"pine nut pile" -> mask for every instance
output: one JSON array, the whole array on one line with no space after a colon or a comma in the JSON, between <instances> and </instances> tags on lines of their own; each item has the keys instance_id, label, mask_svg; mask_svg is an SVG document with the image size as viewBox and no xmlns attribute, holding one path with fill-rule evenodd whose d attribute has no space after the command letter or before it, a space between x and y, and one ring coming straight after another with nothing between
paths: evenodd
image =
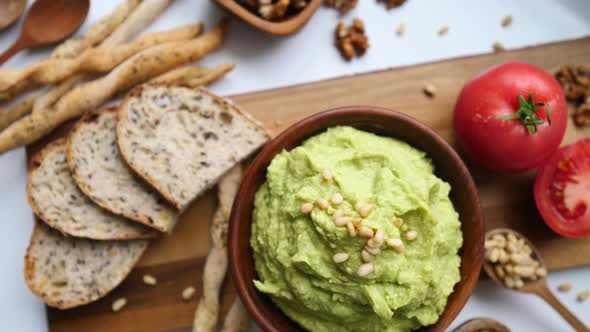
<instances>
[{"instance_id":1,"label":"pine nut pile","mask_svg":"<svg viewBox=\"0 0 590 332\"><path fill-rule=\"evenodd\" d=\"M527 281L533 281L546 276L547 272L545 268L539 265L541 263L532 256L532 248L527 244L525 240L509 233L510 234L495 234L485 240L485 259L493 264L494 270L497 277L504 282L507 287L518 289L523 287Z\"/></svg>"},{"instance_id":2,"label":"pine nut pile","mask_svg":"<svg viewBox=\"0 0 590 332\"><path fill-rule=\"evenodd\" d=\"M403 240L398 238L387 238L383 229L379 228L372 228L363 225L363 220L371 215L372 212L376 209L375 205L364 202L357 202L354 206L354 211L346 211L341 208L336 208L347 199L340 193L336 192L329 198L320 198L315 203L307 202L303 203L300 207L301 214L310 214L316 207L322 210L326 210L331 206L336 209L332 216L334 224L338 227L345 228L349 237L354 238L358 236L366 239L365 245L359 254L363 263L359 267L356 274L361 277L365 277L374 271L373 258L380 254L381 250L389 248L400 254L405 251L405 246ZM419 235L417 231L413 230L408 230L402 219L395 217L391 221L394 226L405 231L405 241L413 241L417 239ZM344 263L351 257L350 253L342 252L334 253L333 260L336 264ZM328 169L322 169L321 174L324 181L332 181L333 177L332 172Z\"/></svg>"}]
</instances>

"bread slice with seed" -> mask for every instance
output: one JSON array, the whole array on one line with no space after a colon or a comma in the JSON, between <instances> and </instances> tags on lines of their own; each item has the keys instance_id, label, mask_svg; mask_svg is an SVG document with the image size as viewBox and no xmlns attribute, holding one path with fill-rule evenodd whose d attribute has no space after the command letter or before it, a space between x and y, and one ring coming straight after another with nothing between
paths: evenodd
<instances>
[{"instance_id":1,"label":"bread slice with seed","mask_svg":"<svg viewBox=\"0 0 590 332\"><path fill-rule=\"evenodd\" d=\"M96 204L111 212L141 223L163 232L171 232L178 219L179 212L146 183L135 175L124 162L120 155L116 140L115 129L117 118L117 107L110 107L97 112L88 114L78 121L71 131L68 139L67 152L68 164L73 177L80 190Z\"/></svg>"},{"instance_id":2,"label":"bread slice with seed","mask_svg":"<svg viewBox=\"0 0 590 332\"><path fill-rule=\"evenodd\" d=\"M177 85L144 85L133 90L126 98L119 110L117 129L117 140L122 156L130 167L152 185L168 200L181 210L185 209L189 203L217 182L222 175L237 163L249 156L263 145L268 139L268 135L258 122L227 100L216 96L201 88L195 89Z\"/></svg>"},{"instance_id":3,"label":"bread slice with seed","mask_svg":"<svg viewBox=\"0 0 590 332\"><path fill-rule=\"evenodd\" d=\"M32 234L25 258L25 280L29 288L44 302L48 305L56 308L65 309L89 303L101 298L121 283L142 255L148 246L150 240L100 241L82 238L66 237L42 223L37 221Z\"/></svg>"},{"instance_id":4,"label":"bread slice with seed","mask_svg":"<svg viewBox=\"0 0 590 332\"><path fill-rule=\"evenodd\" d=\"M27 187L27 196L31 207L36 215L49 226L71 236L82 237L100 240L113 240L147 238L155 236L157 232L143 225L113 214L101 208L85 196L76 186L68 168L66 157L66 139L59 139L46 147L32 159L29 172Z\"/></svg>"}]
</instances>

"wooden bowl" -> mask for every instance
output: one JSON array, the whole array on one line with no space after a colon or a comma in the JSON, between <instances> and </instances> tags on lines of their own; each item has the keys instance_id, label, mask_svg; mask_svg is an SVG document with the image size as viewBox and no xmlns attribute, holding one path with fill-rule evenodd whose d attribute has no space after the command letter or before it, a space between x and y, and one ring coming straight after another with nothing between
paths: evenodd
<instances>
[{"instance_id":1,"label":"wooden bowl","mask_svg":"<svg viewBox=\"0 0 590 332\"><path fill-rule=\"evenodd\" d=\"M334 109L313 115L294 124L266 145L247 170L233 206L230 222L229 239L230 267L239 295L246 307L263 331L276 332L303 331L302 329L283 314L268 297L255 289L252 281L258 278L254 266L252 249L249 244L250 237L254 197L256 192L265 180L266 170L272 158L283 150L289 150L298 146L306 139L336 125L346 125L385 136L389 136L402 140L427 153L434 163L436 175L451 184L452 188L450 196L455 208L459 212L464 240L461 252L460 281L449 298L447 306L436 324L423 328L422 331L444 331L459 313L474 289L481 270L483 255L483 219L476 189L469 171L452 147L431 129L409 116L382 108L366 106L353 106Z\"/></svg>"},{"instance_id":2,"label":"wooden bowl","mask_svg":"<svg viewBox=\"0 0 590 332\"><path fill-rule=\"evenodd\" d=\"M322 3L322 0L310 0L307 6L301 11L294 15L286 17L284 20L278 21L272 21L266 20L251 11L234 0L215 0L216 2L227 10L248 23L266 32L277 35L286 35L294 33L303 27Z\"/></svg>"}]
</instances>

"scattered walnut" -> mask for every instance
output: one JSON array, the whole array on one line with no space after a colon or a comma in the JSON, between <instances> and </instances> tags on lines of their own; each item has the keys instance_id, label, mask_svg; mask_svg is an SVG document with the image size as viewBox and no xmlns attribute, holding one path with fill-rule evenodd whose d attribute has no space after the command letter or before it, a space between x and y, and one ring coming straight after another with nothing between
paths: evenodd
<instances>
[{"instance_id":1,"label":"scattered walnut","mask_svg":"<svg viewBox=\"0 0 590 332\"><path fill-rule=\"evenodd\" d=\"M511 25L513 20L512 16L510 15L508 15L504 17L501 23L502 27L507 27Z\"/></svg>"},{"instance_id":2,"label":"scattered walnut","mask_svg":"<svg viewBox=\"0 0 590 332\"><path fill-rule=\"evenodd\" d=\"M405 0L378 0L378 2L382 2L385 3L386 7L389 10L398 7L402 5L407 1Z\"/></svg>"},{"instance_id":3,"label":"scattered walnut","mask_svg":"<svg viewBox=\"0 0 590 332\"><path fill-rule=\"evenodd\" d=\"M575 65L566 65L559 68L555 75L556 79L560 82L564 90L567 100L573 102L584 102L590 95L590 66L584 65L577 66Z\"/></svg>"},{"instance_id":4,"label":"scattered walnut","mask_svg":"<svg viewBox=\"0 0 590 332\"><path fill-rule=\"evenodd\" d=\"M275 1L267 0L238 0L245 7L259 14L264 19L272 21L277 21L283 19L290 13L295 13L304 9L308 4L309 0L279 0Z\"/></svg>"},{"instance_id":5,"label":"scattered walnut","mask_svg":"<svg viewBox=\"0 0 590 332\"><path fill-rule=\"evenodd\" d=\"M350 60L355 56L361 56L365 54L369 46L368 38L365 34L365 29L363 21L355 17L351 26L347 28L341 21L337 26L335 32L335 44L341 54L346 60Z\"/></svg>"},{"instance_id":6,"label":"scattered walnut","mask_svg":"<svg viewBox=\"0 0 590 332\"><path fill-rule=\"evenodd\" d=\"M566 65L559 68L555 75L556 78L560 83L563 89L567 100L578 104L576 110L573 114L573 119L576 126L583 127L590 126L590 66L586 65Z\"/></svg>"},{"instance_id":7,"label":"scattered walnut","mask_svg":"<svg viewBox=\"0 0 590 332\"><path fill-rule=\"evenodd\" d=\"M586 102L578 107L574 113L573 115L573 119L576 126L581 127L585 127L590 126L590 103Z\"/></svg>"},{"instance_id":8,"label":"scattered walnut","mask_svg":"<svg viewBox=\"0 0 590 332\"><path fill-rule=\"evenodd\" d=\"M341 13L339 14L343 15L347 13L356 7L358 0L324 0L324 5L327 7L331 7L336 9Z\"/></svg>"}]
</instances>

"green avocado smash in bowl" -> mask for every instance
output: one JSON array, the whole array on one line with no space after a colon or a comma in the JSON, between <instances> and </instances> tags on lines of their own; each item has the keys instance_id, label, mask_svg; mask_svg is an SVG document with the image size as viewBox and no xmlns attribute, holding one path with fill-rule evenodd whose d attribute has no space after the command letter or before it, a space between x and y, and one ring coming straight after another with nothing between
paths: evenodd
<instances>
[{"instance_id":1,"label":"green avocado smash in bowl","mask_svg":"<svg viewBox=\"0 0 590 332\"><path fill-rule=\"evenodd\" d=\"M254 280L256 288L269 296L287 316L310 331L407 331L435 323L444 309L454 286L460 279L458 251L463 242L458 215L449 198L450 185L434 175L434 166L424 153L403 142L348 127L332 127L289 152L285 151L275 156L267 170L266 181L256 194L252 228L251 244L259 280Z\"/></svg>"}]
</instances>

